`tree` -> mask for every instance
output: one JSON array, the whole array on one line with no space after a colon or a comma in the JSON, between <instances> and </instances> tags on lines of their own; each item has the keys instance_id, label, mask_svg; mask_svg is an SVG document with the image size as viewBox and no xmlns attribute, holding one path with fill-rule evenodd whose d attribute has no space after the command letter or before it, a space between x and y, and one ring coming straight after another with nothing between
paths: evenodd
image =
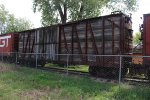
<instances>
[{"instance_id":1,"label":"tree","mask_svg":"<svg viewBox=\"0 0 150 100\"><path fill-rule=\"evenodd\" d=\"M137 45L141 42L140 38L141 40L141 33L140 32L136 32L134 36L133 37L133 42L136 46Z\"/></svg>"},{"instance_id":2,"label":"tree","mask_svg":"<svg viewBox=\"0 0 150 100\"><path fill-rule=\"evenodd\" d=\"M6 15L9 13L6 11L4 6L2 5L0 5L0 28L1 34L4 30L5 28L5 23L7 19Z\"/></svg>"},{"instance_id":3,"label":"tree","mask_svg":"<svg viewBox=\"0 0 150 100\"><path fill-rule=\"evenodd\" d=\"M109 0L111 1L107 3L109 4L106 5L107 8L112 10L113 11L120 11L124 12L135 11L138 9L138 4L139 0Z\"/></svg>"},{"instance_id":4,"label":"tree","mask_svg":"<svg viewBox=\"0 0 150 100\"><path fill-rule=\"evenodd\" d=\"M89 18L91 17L95 17L100 15L103 11L103 10L107 8L113 10L120 10L124 11L129 10L131 11L136 9L137 7L137 0L33 0L33 4L34 12L39 11L41 11L42 15L42 24L44 25L48 25L56 23L66 23L68 21L72 21ZM116 4L123 5L118 9L114 9L118 7L118 5Z\"/></svg>"},{"instance_id":5,"label":"tree","mask_svg":"<svg viewBox=\"0 0 150 100\"><path fill-rule=\"evenodd\" d=\"M4 5L0 5L0 33L2 34L11 32L15 32L20 31L27 30L31 28L32 28L33 24L32 26L31 22L23 18L14 18L16 17L12 14L11 14L6 10L5 9Z\"/></svg>"},{"instance_id":6,"label":"tree","mask_svg":"<svg viewBox=\"0 0 150 100\"><path fill-rule=\"evenodd\" d=\"M25 30L31 29L33 26L30 21L24 18L15 18L14 15L9 15L8 19L9 19L7 23L7 28L5 29L6 33L11 32L17 32Z\"/></svg>"}]
</instances>

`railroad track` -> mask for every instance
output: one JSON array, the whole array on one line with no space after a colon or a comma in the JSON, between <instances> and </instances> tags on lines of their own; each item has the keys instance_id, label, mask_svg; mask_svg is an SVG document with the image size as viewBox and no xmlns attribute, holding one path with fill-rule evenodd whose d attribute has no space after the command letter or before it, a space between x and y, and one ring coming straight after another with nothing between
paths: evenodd
<instances>
[{"instance_id":1,"label":"railroad track","mask_svg":"<svg viewBox=\"0 0 150 100\"><path fill-rule=\"evenodd\" d=\"M143 85L141 86L145 85L148 86L146 85L150 86L150 80L143 78L123 78L122 82L125 83L127 83L131 85L140 85L138 86Z\"/></svg>"},{"instance_id":2,"label":"railroad track","mask_svg":"<svg viewBox=\"0 0 150 100\"><path fill-rule=\"evenodd\" d=\"M42 67L37 68L43 70L48 71L57 72L65 74L74 75L86 76L90 76L88 72L84 72L72 70L63 69L59 68L52 68Z\"/></svg>"},{"instance_id":3,"label":"railroad track","mask_svg":"<svg viewBox=\"0 0 150 100\"><path fill-rule=\"evenodd\" d=\"M70 75L74 75L87 76L99 82L106 83L119 83L118 79L117 78L115 79L103 78L90 76L89 73L86 72L76 71L69 70L57 68L53 68L39 67L41 68L37 68L39 69L47 71L56 72ZM132 78L126 77L128 78L122 78L121 83L125 83L126 85L126 83L130 85L150 85L150 80L143 78Z\"/></svg>"},{"instance_id":4,"label":"railroad track","mask_svg":"<svg viewBox=\"0 0 150 100\"><path fill-rule=\"evenodd\" d=\"M55 72L65 74L71 75L86 76L96 81L103 83L113 83L118 84L119 83L118 79L119 80L118 78L113 79L112 77L111 79L109 78L104 77L104 78L99 77L95 77L91 76L88 72L84 72L72 70L62 69L63 68L58 68L50 67L52 68L42 67L37 67L37 69L38 69L51 72ZM122 78L121 83L123 83L131 85L137 85L142 86L140 85L145 86L150 86L150 80L143 78L135 78L125 77L127 78ZM31 68L33 68L32 66Z\"/></svg>"},{"instance_id":5,"label":"railroad track","mask_svg":"<svg viewBox=\"0 0 150 100\"><path fill-rule=\"evenodd\" d=\"M141 79L137 79L127 78L123 78L121 81L121 85L122 83L125 84L137 86L150 86L150 81L145 79L146 80ZM108 83L119 84L119 83L118 79L114 79L102 78L94 78L93 76L93 79L99 82L104 83Z\"/></svg>"}]
</instances>

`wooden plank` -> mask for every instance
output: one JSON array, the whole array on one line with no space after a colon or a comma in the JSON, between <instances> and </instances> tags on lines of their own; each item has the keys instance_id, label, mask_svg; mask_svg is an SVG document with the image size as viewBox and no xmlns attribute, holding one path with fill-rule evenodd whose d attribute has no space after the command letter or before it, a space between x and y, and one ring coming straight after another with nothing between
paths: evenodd
<instances>
[{"instance_id":1,"label":"wooden plank","mask_svg":"<svg viewBox=\"0 0 150 100\"><path fill-rule=\"evenodd\" d=\"M75 33L77 41L78 47L80 54L83 54L82 51L80 43L80 40L78 34L76 26L77 27L76 23L74 27L75 29Z\"/></svg>"},{"instance_id":2,"label":"wooden plank","mask_svg":"<svg viewBox=\"0 0 150 100\"><path fill-rule=\"evenodd\" d=\"M65 46L66 52L67 53L69 53L67 43L65 34L64 29L64 27L62 27L62 32L64 39Z\"/></svg>"},{"instance_id":3,"label":"wooden plank","mask_svg":"<svg viewBox=\"0 0 150 100\"><path fill-rule=\"evenodd\" d=\"M35 53L32 51L34 50L35 42L35 35L34 33L34 38L31 49L31 53Z\"/></svg>"},{"instance_id":4,"label":"wooden plank","mask_svg":"<svg viewBox=\"0 0 150 100\"><path fill-rule=\"evenodd\" d=\"M29 32L28 34L25 46L25 52L23 53L27 53L27 49L29 48L27 48L30 36Z\"/></svg>"},{"instance_id":5,"label":"wooden plank","mask_svg":"<svg viewBox=\"0 0 150 100\"><path fill-rule=\"evenodd\" d=\"M85 54L87 55L88 49L88 22L86 22L86 26L85 39ZM85 63L87 63L88 59L88 57L86 55L85 59Z\"/></svg>"},{"instance_id":6,"label":"wooden plank","mask_svg":"<svg viewBox=\"0 0 150 100\"><path fill-rule=\"evenodd\" d=\"M92 37L91 36L92 40L94 49L97 55L99 55L98 49L96 43L94 35L91 24L89 23L91 22L88 22L90 30L91 35Z\"/></svg>"}]
</instances>

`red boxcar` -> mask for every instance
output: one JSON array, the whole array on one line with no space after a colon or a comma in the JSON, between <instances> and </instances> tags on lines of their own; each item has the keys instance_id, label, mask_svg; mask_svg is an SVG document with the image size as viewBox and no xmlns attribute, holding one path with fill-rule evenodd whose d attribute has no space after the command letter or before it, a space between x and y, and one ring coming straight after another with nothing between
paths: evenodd
<instances>
[{"instance_id":1,"label":"red boxcar","mask_svg":"<svg viewBox=\"0 0 150 100\"><path fill-rule=\"evenodd\" d=\"M150 56L150 14L144 14L144 24L143 37L143 55L146 56ZM150 59L146 58L144 61L145 63L149 63Z\"/></svg>"},{"instance_id":2,"label":"red boxcar","mask_svg":"<svg viewBox=\"0 0 150 100\"><path fill-rule=\"evenodd\" d=\"M0 54L4 54L2 55L7 56L11 54L11 52L18 52L18 36L20 36L16 33L10 33L8 34L4 34L0 35Z\"/></svg>"},{"instance_id":3,"label":"red boxcar","mask_svg":"<svg viewBox=\"0 0 150 100\"><path fill-rule=\"evenodd\" d=\"M150 14L145 14L144 17L144 29L143 33L144 31L143 36L143 48L144 46L143 50L144 49L143 53L145 54L143 55L150 56L150 38L149 40L150 34Z\"/></svg>"},{"instance_id":4,"label":"red boxcar","mask_svg":"<svg viewBox=\"0 0 150 100\"><path fill-rule=\"evenodd\" d=\"M150 14L144 14L144 20L143 27L144 25L143 32L143 55L146 56L150 56ZM146 66L146 73L149 79L150 79L150 58L145 58L143 59L144 63L143 61L145 68Z\"/></svg>"}]
</instances>

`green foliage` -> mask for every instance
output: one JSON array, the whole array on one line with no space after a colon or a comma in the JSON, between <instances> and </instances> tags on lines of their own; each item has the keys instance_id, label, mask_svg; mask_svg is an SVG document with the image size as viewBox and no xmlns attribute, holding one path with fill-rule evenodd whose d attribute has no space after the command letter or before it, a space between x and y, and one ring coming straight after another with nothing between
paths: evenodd
<instances>
[{"instance_id":1,"label":"green foliage","mask_svg":"<svg viewBox=\"0 0 150 100\"><path fill-rule=\"evenodd\" d=\"M71 4L70 2L71 6L69 9L70 15L69 13L69 17L68 15L69 19L74 21L75 20L85 19L88 18L95 17L99 15L100 15L103 10L104 9L98 9L104 7L107 3L109 0L75 0L71 2Z\"/></svg>"},{"instance_id":2,"label":"green foliage","mask_svg":"<svg viewBox=\"0 0 150 100\"><path fill-rule=\"evenodd\" d=\"M21 31L31 29L33 27L33 23L32 25L31 22L28 20L24 18L19 18L15 20L14 27L15 25L15 30L13 31Z\"/></svg>"},{"instance_id":3,"label":"green foliage","mask_svg":"<svg viewBox=\"0 0 150 100\"><path fill-rule=\"evenodd\" d=\"M126 11L128 10L132 11L136 9L137 7L137 0L33 0L33 4L34 12L39 11L42 13L42 24L45 25L49 25L57 23L65 23L68 21L72 21L89 18L93 17L97 17L97 16L101 15L101 14L104 10L108 8L108 9L113 11L116 10Z\"/></svg>"},{"instance_id":4,"label":"green foliage","mask_svg":"<svg viewBox=\"0 0 150 100\"><path fill-rule=\"evenodd\" d=\"M133 36L133 43L136 45L140 43L141 42L140 38L141 40L141 34L142 33L138 32L134 34L136 35Z\"/></svg>"},{"instance_id":5,"label":"green foliage","mask_svg":"<svg viewBox=\"0 0 150 100\"><path fill-rule=\"evenodd\" d=\"M139 0L110 0L110 2L105 6L108 8L114 11L120 11L125 12L132 11L136 11L138 8L138 4Z\"/></svg>"},{"instance_id":6,"label":"green foliage","mask_svg":"<svg viewBox=\"0 0 150 100\"><path fill-rule=\"evenodd\" d=\"M31 22L23 18L15 18L15 16L14 15L9 13L5 8L4 5L0 5L0 33L2 34L12 32L21 31L26 30L32 28L32 26Z\"/></svg>"}]
</instances>

